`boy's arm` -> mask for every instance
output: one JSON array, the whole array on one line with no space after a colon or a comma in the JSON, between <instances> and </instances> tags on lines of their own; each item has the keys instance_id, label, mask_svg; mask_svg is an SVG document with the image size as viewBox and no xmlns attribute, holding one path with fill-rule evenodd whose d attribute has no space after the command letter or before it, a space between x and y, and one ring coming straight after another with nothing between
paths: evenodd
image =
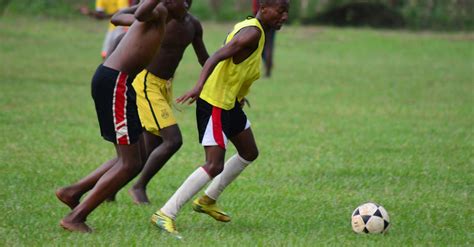
<instances>
[{"instance_id":1,"label":"boy's arm","mask_svg":"<svg viewBox=\"0 0 474 247\"><path fill-rule=\"evenodd\" d=\"M118 11L117 13L113 15L110 22L116 26L130 26L136 20L134 14L137 9L138 9L139 5L137 5Z\"/></svg>"},{"instance_id":2,"label":"boy's arm","mask_svg":"<svg viewBox=\"0 0 474 247\"><path fill-rule=\"evenodd\" d=\"M162 18L166 16L167 10L160 1L161 0L144 0L139 6L135 13L135 19L141 22L146 22L159 19L160 18Z\"/></svg>"},{"instance_id":3,"label":"boy's arm","mask_svg":"<svg viewBox=\"0 0 474 247\"><path fill-rule=\"evenodd\" d=\"M106 52L106 58L108 58L117 47L121 40L122 40L126 33L124 32L120 34L111 42L111 43L107 51Z\"/></svg>"},{"instance_id":4,"label":"boy's arm","mask_svg":"<svg viewBox=\"0 0 474 247\"><path fill-rule=\"evenodd\" d=\"M182 96L176 99L176 102L181 103L185 103L192 104L196 100L200 93L207 79L219 62L232 57L238 53L246 49L251 49L257 47L261 35L262 35L260 30L254 27L247 27L240 30L234 37L231 41L221 48L208 59L204 65L198 81L193 89L186 93Z\"/></svg>"},{"instance_id":5,"label":"boy's arm","mask_svg":"<svg viewBox=\"0 0 474 247\"><path fill-rule=\"evenodd\" d=\"M192 19L196 30L194 38L192 44L197 57L200 64L203 66L209 57L207 50L203 41L203 29L200 22L196 19Z\"/></svg>"}]
</instances>

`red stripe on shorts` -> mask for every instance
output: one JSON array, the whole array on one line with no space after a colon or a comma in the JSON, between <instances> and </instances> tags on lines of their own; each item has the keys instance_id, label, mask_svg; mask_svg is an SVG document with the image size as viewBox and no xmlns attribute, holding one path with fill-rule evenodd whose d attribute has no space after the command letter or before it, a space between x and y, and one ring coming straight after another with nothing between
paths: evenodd
<instances>
[{"instance_id":1,"label":"red stripe on shorts","mask_svg":"<svg viewBox=\"0 0 474 247\"><path fill-rule=\"evenodd\" d=\"M128 75L120 72L117 79L114 92L113 104L114 124L116 133L117 143L122 145L129 144L129 140L128 133L126 118L126 96L127 88L126 86Z\"/></svg>"},{"instance_id":2,"label":"red stripe on shorts","mask_svg":"<svg viewBox=\"0 0 474 247\"><path fill-rule=\"evenodd\" d=\"M222 109L215 107L213 107L212 112L212 113L213 135L216 142L221 148L225 149L225 145L224 140L222 128L221 117L221 113Z\"/></svg>"}]
</instances>

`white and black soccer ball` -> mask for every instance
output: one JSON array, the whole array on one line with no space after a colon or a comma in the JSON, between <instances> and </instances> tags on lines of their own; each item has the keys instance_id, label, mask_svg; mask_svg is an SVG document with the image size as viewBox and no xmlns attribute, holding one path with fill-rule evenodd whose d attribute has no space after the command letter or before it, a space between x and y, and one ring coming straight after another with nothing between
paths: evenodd
<instances>
[{"instance_id":1,"label":"white and black soccer ball","mask_svg":"<svg viewBox=\"0 0 474 247\"><path fill-rule=\"evenodd\" d=\"M384 233L388 231L390 225L390 221L389 216L387 212L384 207L375 203L369 202L357 207L352 214L352 228L355 232L360 234L369 233Z\"/></svg>"}]
</instances>

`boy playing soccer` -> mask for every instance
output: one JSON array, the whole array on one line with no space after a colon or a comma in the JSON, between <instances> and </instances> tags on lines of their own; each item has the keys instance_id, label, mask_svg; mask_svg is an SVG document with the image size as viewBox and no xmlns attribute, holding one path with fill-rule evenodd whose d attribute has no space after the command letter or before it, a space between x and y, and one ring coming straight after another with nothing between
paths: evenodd
<instances>
[{"instance_id":1,"label":"boy playing soccer","mask_svg":"<svg viewBox=\"0 0 474 247\"><path fill-rule=\"evenodd\" d=\"M149 200L146 192L146 186L156 173L163 167L165 163L180 147L182 143L182 136L171 108L172 88L172 79L187 46L192 44L199 61L202 66L209 57L202 38L203 31L200 23L192 14L188 13L178 19L174 19L168 22L160 50L152 60L145 70L139 73L132 84L137 94L137 105L140 119L144 130L144 144L147 160L139 178L129 191L129 193L136 204L148 204ZM132 15L123 15L133 11L134 7L120 12L112 17L112 22L116 25L129 26L136 20ZM89 179L81 181L81 183L95 183L98 177L89 177ZM107 200L112 202L116 196L111 196ZM189 9L192 1L186 0ZM120 42L122 37L117 38L116 43Z\"/></svg>"},{"instance_id":2,"label":"boy playing soccer","mask_svg":"<svg viewBox=\"0 0 474 247\"><path fill-rule=\"evenodd\" d=\"M258 150L247 118L241 107L241 103L248 92L251 84L260 77L261 56L265 40L264 31L271 28L279 29L288 18L289 0L260 0L260 8L255 18L250 18L235 25L234 30L228 35L224 46L220 49L206 61L198 81L194 88L176 100L180 103L190 103L197 102L196 111L199 139L204 148L206 160L205 164L190 175L161 209L152 216L151 222L164 231L181 238L175 226L175 219L180 208L211 180L212 180L204 195L193 202L193 209L198 212L205 213L219 221L228 222L231 218L217 207L216 201L225 188L258 156ZM230 158L224 165L224 160L228 139L232 142L239 153Z\"/></svg>"},{"instance_id":3,"label":"boy playing soccer","mask_svg":"<svg viewBox=\"0 0 474 247\"><path fill-rule=\"evenodd\" d=\"M135 76L147 66L159 49L165 30L166 23L172 17L178 17L184 15L186 11L186 3L182 0L166 0L162 3L158 0L144 0L137 8L134 16L136 19L114 52L98 67L92 80L92 92L101 131L103 138L113 143L117 153L117 157L105 163L78 183L56 190L57 198L73 210L61 220L60 224L64 229L81 232L92 232L91 228L85 223L88 215L106 199L115 193L141 171L144 160L142 129L138 114L135 97L135 92L131 84ZM94 183L81 183L81 181L89 179L91 176L96 178ZM87 198L80 202L81 197L87 190L91 190Z\"/></svg>"},{"instance_id":4,"label":"boy playing soccer","mask_svg":"<svg viewBox=\"0 0 474 247\"><path fill-rule=\"evenodd\" d=\"M202 37L203 33L202 27L199 21L188 12L183 18L171 20L167 25L167 30L159 53L153 58L151 63L134 80L133 85L137 93L137 103L140 119L145 130L144 133L145 149L148 157L145 165L138 179L129 191L135 203L140 204L150 203L146 193L146 187L152 178L164 165L172 155L178 151L182 143L182 136L172 110L172 81L176 70L187 46L192 44L200 64L203 65L209 56L204 44ZM187 0L190 9L192 0Z\"/></svg>"}]
</instances>

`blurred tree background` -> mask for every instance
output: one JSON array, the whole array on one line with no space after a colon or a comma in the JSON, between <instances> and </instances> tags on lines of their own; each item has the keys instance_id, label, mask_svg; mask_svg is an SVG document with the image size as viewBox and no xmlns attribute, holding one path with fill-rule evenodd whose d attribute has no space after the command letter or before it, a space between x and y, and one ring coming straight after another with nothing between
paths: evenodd
<instances>
[{"instance_id":1,"label":"blurred tree background","mask_svg":"<svg viewBox=\"0 0 474 247\"><path fill-rule=\"evenodd\" d=\"M347 26L365 26L391 28L430 29L455 30L474 30L474 0L291 0L290 22L300 24L317 24ZM27 14L43 15L57 17L70 17L78 15L77 8L81 5L94 6L94 0L0 0L0 13ZM239 20L247 15L251 14L251 0L197 0L193 2L192 13L202 20L229 21Z\"/></svg>"}]
</instances>

